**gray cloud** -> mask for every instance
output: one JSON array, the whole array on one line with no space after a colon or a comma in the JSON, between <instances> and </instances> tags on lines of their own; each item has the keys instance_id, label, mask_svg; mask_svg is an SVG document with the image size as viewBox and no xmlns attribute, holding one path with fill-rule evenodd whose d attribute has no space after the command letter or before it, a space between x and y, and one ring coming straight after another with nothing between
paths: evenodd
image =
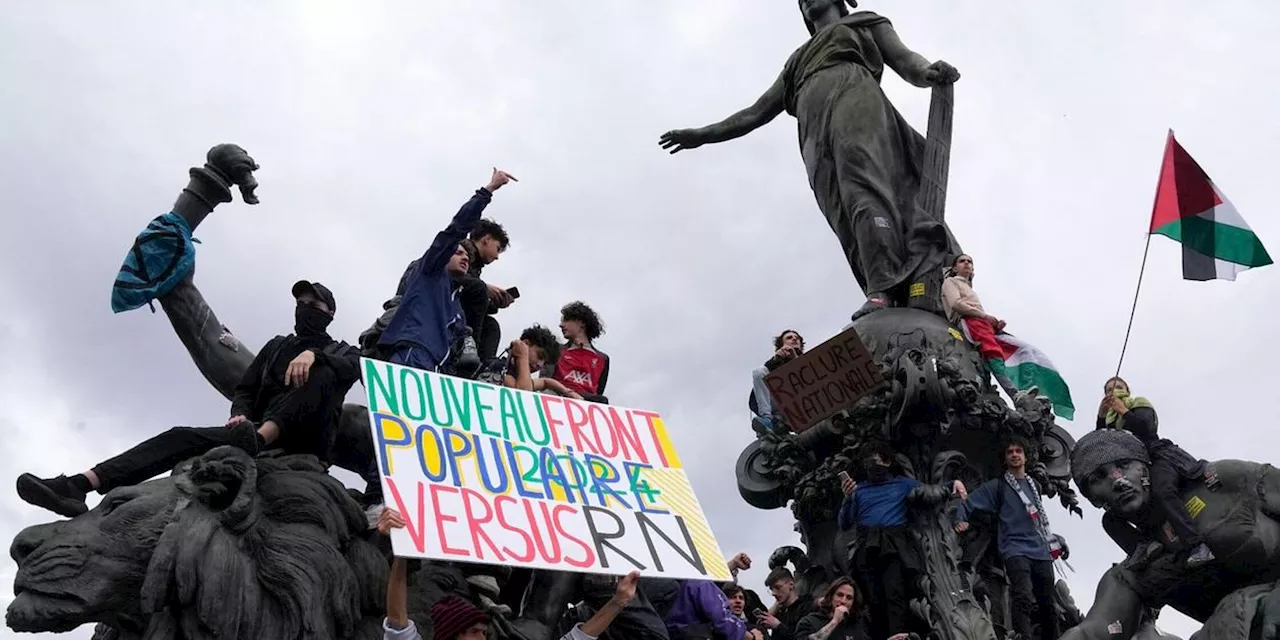
<instances>
[{"instance_id":1,"label":"gray cloud","mask_svg":"<svg viewBox=\"0 0 1280 640\"><path fill-rule=\"evenodd\" d=\"M241 2L206 10L168 4L22 3L6 7L0 62L0 181L6 231L0 235L0 341L9 357L0 366L0 476L78 470L166 426L221 421L227 406L196 373L162 315L108 312L110 281L136 231L169 206L191 167L211 144L234 140L261 163L261 206L224 205L200 230L198 282L225 322L255 347L290 325L289 283L302 276L326 282L341 301L335 332L351 339L371 321L401 272L496 164L520 177L488 210L512 232L515 247L488 271L496 284L520 286L524 297L501 317L508 335L533 322L553 323L563 302L582 298L600 310L610 330L600 345L614 357L610 393L619 403L663 411L726 552L748 550L761 564L774 547L793 540L786 511L758 512L740 503L731 466L750 436L743 404L750 368L767 357L772 333L792 325L814 341L836 333L862 299L808 190L789 117L734 143L666 157L655 144L663 130L712 122L755 100L805 35L794 2L658 1L639 3L421 3ZM1165 130L1170 125L1273 250L1280 251L1280 224L1271 217L1270 159L1280 134L1271 117L1279 47L1268 31L1280 9L1254 3L1066 4L864 2L892 18L908 45L960 67L948 216L966 249L977 257L983 301L1057 361L1087 418L1102 380L1113 371L1127 316ZM1181 282L1177 246L1156 238L1125 374L1161 408L1168 434L1203 457L1247 456L1276 446L1248 399L1268 396L1273 375L1256 354L1280 292L1274 270L1247 273L1236 284ZM1099 574L1119 557L1090 509L1082 521L1051 514L1076 551L1071 586L1086 607ZM884 88L909 120L923 127L929 94L887 76ZM8 495L0 497L0 539L44 517ZM1196 625L1171 611L1161 621L1186 636ZM745 580L760 591L764 571L756 568Z\"/></svg>"}]
</instances>

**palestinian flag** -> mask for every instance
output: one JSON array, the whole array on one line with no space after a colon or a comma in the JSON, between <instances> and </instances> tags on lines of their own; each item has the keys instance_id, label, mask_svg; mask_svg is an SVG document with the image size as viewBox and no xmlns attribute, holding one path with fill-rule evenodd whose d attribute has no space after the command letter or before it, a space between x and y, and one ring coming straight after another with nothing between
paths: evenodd
<instances>
[{"instance_id":1,"label":"palestinian flag","mask_svg":"<svg viewBox=\"0 0 1280 640\"><path fill-rule=\"evenodd\" d=\"M1170 130L1162 164L1149 233L1166 236L1183 244L1183 275L1185 280L1202 281L1219 279L1233 281L1238 273L1247 269L1272 264L1272 260L1258 238L1251 230L1235 208L1195 161L1178 143Z\"/></svg>"},{"instance_id":2,"label":"palestinian flag","mask_svg":"<svg viewBox=\"0 0 1280 640\"><path fill-rule=\"evenodd\" d=\"M1012 386L1018 391L1026 391L1033 387L1037 387L1038 393L1051 401L1055 414L1070 421L1074 416L1074 408L1068 385L1046 355L1034 346L1010 334L1003 332L995 333L991 331L990 325L983 321L976 331L966 322L960 322L964 337L970 342L978 346L987 367L995 377L1008 392L1008 386Z\"/></svg>"}]
</instances>

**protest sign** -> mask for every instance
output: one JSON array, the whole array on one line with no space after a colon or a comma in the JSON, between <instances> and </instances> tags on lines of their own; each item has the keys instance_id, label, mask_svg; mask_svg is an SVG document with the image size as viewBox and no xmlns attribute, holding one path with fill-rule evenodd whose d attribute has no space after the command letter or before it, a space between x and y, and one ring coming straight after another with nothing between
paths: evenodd
<instances>
[{"instance_id":1,"label":"protest sign","mask_svg":"<svg viewBox=\"0 0 1280 640\"><path fill-rule=\"evenodd\" d=\"M392 532L393 549L398 556L610 574L639 570L647 576L717 580L731 580L725 560L658 413L579 401L436 374L366 358L362 363L372 431L387 505L402 513L407 527Z\"/></svg>"},{"instance_id":2,"label":"protest sign","mask_svg":"<svg viewBox=\"0 0 1280 640\"><path fill-rule=\"evenodd\" d=\"M849 328L813 349L779 367L765 377L765 382L774 400L774 411L783 415L792 431L800 432L842 410L850 408L860 399L875 389L883 380L880 369L853 328Z\"/></svg>"}]
</instances>

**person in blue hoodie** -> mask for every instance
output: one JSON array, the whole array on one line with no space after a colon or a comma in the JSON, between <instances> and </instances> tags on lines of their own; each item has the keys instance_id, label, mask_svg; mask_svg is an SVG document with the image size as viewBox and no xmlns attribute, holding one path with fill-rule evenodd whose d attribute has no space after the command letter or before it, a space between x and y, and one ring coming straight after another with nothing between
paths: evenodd
<instances>
[{"instance_id":1,"label":"person in blue hoodie","mask_svg":"<svg viewBox=\"0 0 1280 640\"><path fill-rule=\"evenodd\" d=\"M1012 602L1014 629L1023 640L1055 640L1058 636L1054 600L1055 584L1053 561L1058 558L1066 559L1069 552L1064 539L1051 531L1037 484L1026 472L1028 444L1020 438L1014 437L1005 442L1002 449L1005 473L979 486L957 507L953 517L957 534L969 530L969 517L976 512L989 514L996 519L997 549L1004 564ZM1037 622L1039 636L1032 635L1033 620Z\"/></svg>"},{"instance_id":2,"label":"person in blue hoodie","mask_svg":"<svg viewBox=\"0 0 1280 640\"><path fill-rule=\"evenodd\" d=\"M869 595L872 637L883 638L908 632L908 585L912 583L912 575L924 571L924 562L917 544L907 525L908 506L913 503L937 503L953 494L963 498L966 494L964 484L956 479L949 488L928 486L902 473L892 447L885 441L872 441L862 448L862 460L867 480L861 485L842 473L842 489L845 495L838 518L842 532L856 528L856 543L851 560L865 593Z\"/></svg>"},{"instance_id":3,"label":"person in blue hoodie","mask_svg":"<svg viewBox=\"0 0 1280 640\"><path fill-rule=\"evenodd\" d=\"M469 257L461 243L474 228L497 189L516 179L504 171L494 168L490 183L476 191L472 198L462 206L446 228L439 232L430 246L421 257L410 264L401 278L397 293L400 298L398 306L386 309L391 316L377 341L379 349L388 354L391 362L423 370L448 372L447 365L466 337L467 322L458 299L458 287L453 276L465 276L469 269Z\"/></svg>"}]
</instances>

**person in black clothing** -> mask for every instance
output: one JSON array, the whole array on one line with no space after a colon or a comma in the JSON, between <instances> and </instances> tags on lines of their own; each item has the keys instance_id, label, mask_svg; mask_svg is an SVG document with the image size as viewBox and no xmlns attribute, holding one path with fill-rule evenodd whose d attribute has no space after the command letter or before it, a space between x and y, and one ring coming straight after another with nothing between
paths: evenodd
<instances>
[{"instance_id":1,"label":"person in black clothing","mask_svg":"<svg viewBox=\"0 0 1280 640\"><path fill-rule=\"evenodd\" d=\"M511 294L504 288L488 284L482 279L482 271L484 267L498 260L501 254L506 251L510 244L509 236L501 224L485 218L478 221L466 240L461 243L469 258L468 273L454 277L455 284L460 285L459 300L482 361L495 357L501 340L501 328L494 314L510 306L514 300Z\"/></svg>"},{"instance_id":2,"label":"person in black clothing","mask_svg":"<svg viewBox=\"0 0 1280 640\"><path fill-rule=\"evenodd\" d=\"M799 637L795 631L800 621L814 610L814 604L811 598L801 598L797 592L795 580L791 572L785 567L777 567L766 578L766 585L775 599L775 605L766 613L757 617L761 626L769 630L772 640L792 640Z\"/></svg>"},{"instance_id":3,"label":"person in black clothing","mask_svg":"<svg viewBox=\"0 0 1280 640\"><path fill-rule=\"evenodd\" d=\"M848 577L840 577L833 581L827 588L817 610L805 616L796 627L795 638L802 640L870 640L866 607L861 595L854 581Z\"/></svg>"},{"instance_id":4,"label":"person in black clothing","mask_svg":"<svg viewBox=\"0 0 1280 640\"><path fill-rule=\"evenodd\" d=\"M251 455L269 447L279 447L290 453L313 454L327 460L336 435L337 422L346 392L360 379L359 349L332 339L326 331L337 305L331 292L320 283L300 281L291 289L297 302L294 334L275 337L261 349L237 387L228 420L224 426L172 428L80 474L44 480L27 473L17 479L17 490L22 500L70 518L86 512L85 496L91 489L104 493L115 487L135 485L174 468L178 463L223 445L237 446Z\"/></svg>"},{"instance_id":5,"label":"person in black clothing","mask_svg":"<svg viewBox=\"0 0 1280 640\"><path fill-rule=\"evenodd\" d=\"M797 331L787 329L773 339L775 354L761 366L752 371L753 390L749 400L749 408L755 416L752 422L752 429L759 435L774 431L780 423L780 416L775 416L773 409L773 399L765 382L765 376L784 364L804 353L804 340Z\"/></svg>"},{"instance_id":6,"label":"person in black clothing","mask_svg":"<svg viewBox=\"0 0 1280 640\"><path fill-rule=\"evenodd\" d=\"M1203 478L1212 482L1212 474L1205 463L1195 458L1170 440L1158 437L1158 417L1152 404L1145 398L1131 395L1127 382L1118 376L1110 379L1104 384L1104 397L1100 404L1096 429L1116 428L1128 431L1137 437L1145 446L1151 459L1149 470L1150 488L1161 518L1170 526L1177 537L1179 548L1188 552L1186 563L1191 567L1211 561L1215 557L1195 527L1179 496L1181 487L1185 481ZM1104 522L1104 526L1115 524Z\"/></svg>"}]
</instances>

